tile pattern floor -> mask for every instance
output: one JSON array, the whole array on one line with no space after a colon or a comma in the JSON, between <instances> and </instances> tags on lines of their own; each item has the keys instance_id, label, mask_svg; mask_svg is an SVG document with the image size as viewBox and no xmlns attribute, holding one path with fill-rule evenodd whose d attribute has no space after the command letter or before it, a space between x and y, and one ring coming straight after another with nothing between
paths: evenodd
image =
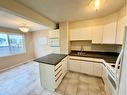
<instances>
[{"instance_id":1,"label":"tile pattern floor","mask_svg":"<svg viewBox=\"0 0 127 95\"><path fill-rule=\"evenodd\" d=\"M61 95L106 95L104 89L104 85L102 79L90 76L85 75L83 74L72 72L68 72L66 76L65 76L63 80L59 86L56 90L56 92L60 94Z\"/></svg>"}]
</instances>

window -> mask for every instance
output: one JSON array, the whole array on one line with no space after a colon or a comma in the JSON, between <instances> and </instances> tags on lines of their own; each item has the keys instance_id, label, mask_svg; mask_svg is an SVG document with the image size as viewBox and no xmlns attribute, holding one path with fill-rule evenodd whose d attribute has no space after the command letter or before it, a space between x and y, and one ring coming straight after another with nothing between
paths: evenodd
<instances>
[{"instance_id":1,"label":"window","mask_svg":"<svg viewBox=\"0 0 127 95\"><path fill-rule=\"evenodd\" d=\"M13 55L18 54L24 53L25 51L24 35L20 34L14 34L0 33L0 57L5 56Z\"/></svg>"}]
</instances>

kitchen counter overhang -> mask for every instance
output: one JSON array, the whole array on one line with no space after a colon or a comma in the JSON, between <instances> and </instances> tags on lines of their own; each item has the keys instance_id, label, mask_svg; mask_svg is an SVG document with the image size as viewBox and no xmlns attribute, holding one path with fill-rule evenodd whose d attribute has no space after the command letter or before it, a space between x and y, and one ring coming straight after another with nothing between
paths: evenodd
<instances>
[{"instance_id":1,"label":"kitchen counter overhang","mask_svg":"<svg viewBox=\"0 0 127 95\"><path fill-rule=\"evenodd\" d=\"M35 59L34 61L45 64L54 65L56 65L63 59L68 55L64 54L59 54L51 53L53 54L49 54L45 56Z\"/></svg>"}]
</instances>

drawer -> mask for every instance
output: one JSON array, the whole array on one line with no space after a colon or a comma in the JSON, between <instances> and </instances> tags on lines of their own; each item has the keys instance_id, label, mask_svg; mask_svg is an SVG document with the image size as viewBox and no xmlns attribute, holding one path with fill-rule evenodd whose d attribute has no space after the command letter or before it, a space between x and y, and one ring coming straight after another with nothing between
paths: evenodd
<instances>
[{"instance_id":1,"label":"drawer","mask_svg":"<svg viewBox=\"0 0 127 95\"><path fill-rule=\"evenodd\" d=\"M62 72L62 66L60 66L55 72L55 77L61 70Z\"/></svg>"},{"instance_id":2,"label":"drawer","mask_svg":"<svg viewBox=\"0 0 127 95\"><path fill-rule=\"evenodd\" d=\"M62 74L62 70L60 70L55 76L55 81L57 81Z\"/></svg>"},{"instance_id":3,"label":"drawer","mask_svg":"<svg viewBox=\"0 0 127 95\"><path fill-rule=\"evenodd\" d=\"M55 67L55 71L56 71L61 67L62 67L61 61L60 63L58 63Z\"/></svg>"},{"instance_id":4,"label":"drawer","mask_svg":"<svg viewBox=\"0 0 127 95\"><path fill-rule=\"evenodd\" d=\"M57 88L61 82L63 77L62 72L57 78L55 81L55 82L56 87L54 88Z\"/></svg>"},{"instance_id":5,"label":"drawer","mask_svg":"<svg viewBox=\"0 0 127 95\"><path fill-rule=\"evenodd\" d=\"M62 61L62 62L65 61L67 62L68 58L69 57L65 57Z\"/></svg>"}]
</instances>

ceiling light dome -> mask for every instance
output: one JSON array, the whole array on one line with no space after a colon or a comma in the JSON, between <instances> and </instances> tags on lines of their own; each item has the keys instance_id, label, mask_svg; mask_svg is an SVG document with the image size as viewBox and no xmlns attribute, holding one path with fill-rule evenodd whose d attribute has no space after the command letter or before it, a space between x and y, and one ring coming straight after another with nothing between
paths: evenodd
<instances>
[{"instance_id":1,"label":"ceiling light dome","mask_svg":"<svg viewBox=\"0 0 127 95\"><path fill-rule=\"evenodd\" d=\"M23 32L28 32L29 31L29 27L24 24L23 26L19 27L19 31L20 30Z\"/></svg>"}]
</instances>

